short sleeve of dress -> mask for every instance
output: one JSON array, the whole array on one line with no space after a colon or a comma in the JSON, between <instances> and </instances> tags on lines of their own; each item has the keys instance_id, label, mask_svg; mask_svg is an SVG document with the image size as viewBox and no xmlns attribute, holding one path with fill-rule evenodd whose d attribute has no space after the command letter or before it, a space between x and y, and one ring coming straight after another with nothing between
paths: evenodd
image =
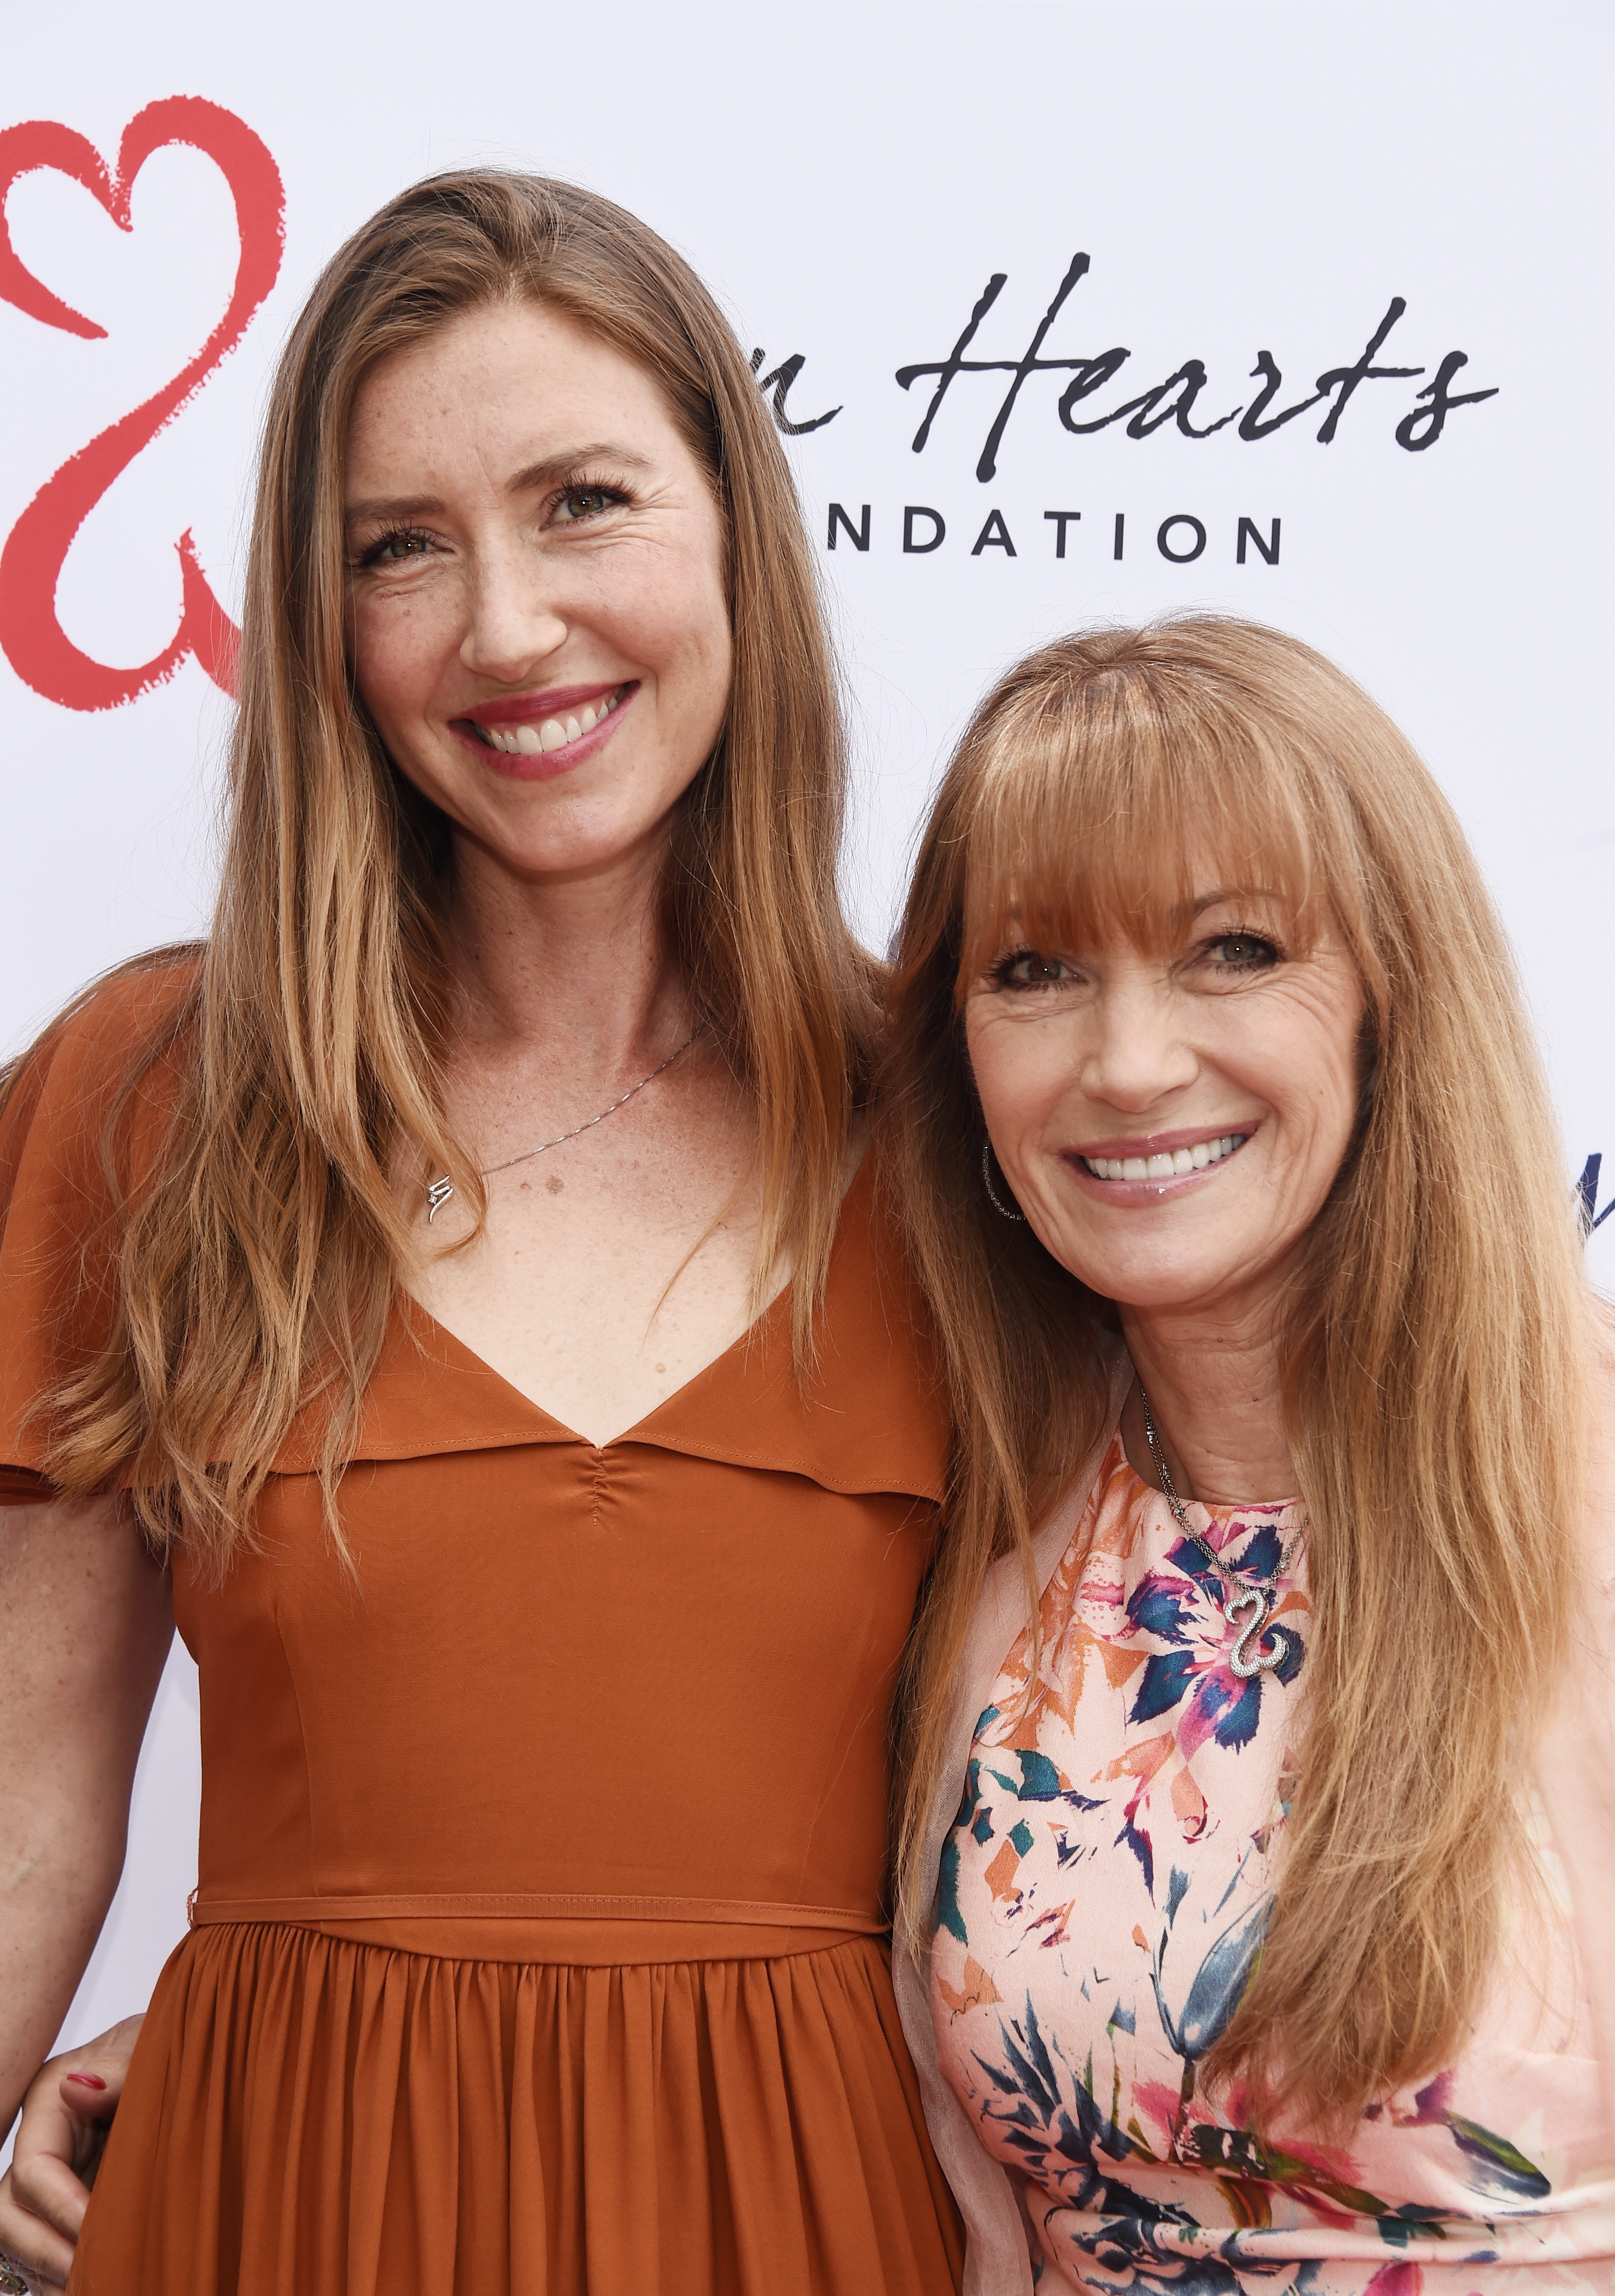
<instances>
[{"instance_id":1,"label":"short sleeve of dress","mask_svg":"<svg viewBox=\"0 0 1615 2296\"><path fill-rule=\"evenodd\" d=\"M116 1317L123 1201L160 1144L178 1071L165 1053L195 986L197 964L172 961L115 975L53 1027L20 1062L0 1116L0 1505L37 1503L53 1495L45 1472L52 1435L51 1398L61 1383L92 1361L110 1337Z\"/></svg>"}]
</instances>

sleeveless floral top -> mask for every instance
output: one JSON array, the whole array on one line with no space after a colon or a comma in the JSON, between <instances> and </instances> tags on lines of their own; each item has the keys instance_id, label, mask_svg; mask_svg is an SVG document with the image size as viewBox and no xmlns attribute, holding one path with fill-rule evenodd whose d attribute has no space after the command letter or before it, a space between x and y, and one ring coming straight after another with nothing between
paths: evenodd
<instances>
[{"instance_id":1,"label":"sleeveless floral top","mask_svg":"<svg viewBox=\"0 0 1615 2296\"><path fill-rule=\"evenodd\" d=\"M1012 1650L976 1729L962 1807L943 1853L931 1990L942 2067L988 2152L1013 2173L1042 2296L1062 2286L1217 2296L1543 2296L1615 2287L1615 2172L1604 2153L1601 2090L1568 1928L1537 1922L1500 1977L1466 2051L1454 2067L1365 2111L1346 2141L1320 2142L1305 2126L1252 2133L1237 2091L1197 2092L1194 2068L1231 2017L1258 1948L1269 1905L1269 1865L1295 1768L1294 1724L1310 1618L1303 1545L1283 1580L1263 1653L1283 1652L1277 1666L1243 1681L1229 1667L1240 1629L1223 1614L1226 1587L1127 1462L1118 1437L1105 1457L1084 1515L1041 1600L1041 1668L1029 1692L1029 1636ZM1186 1513L1207 1543L1249 1578L1272 1573L1301 1522L1291 1505Z\"/></svg>"}]
</instances>

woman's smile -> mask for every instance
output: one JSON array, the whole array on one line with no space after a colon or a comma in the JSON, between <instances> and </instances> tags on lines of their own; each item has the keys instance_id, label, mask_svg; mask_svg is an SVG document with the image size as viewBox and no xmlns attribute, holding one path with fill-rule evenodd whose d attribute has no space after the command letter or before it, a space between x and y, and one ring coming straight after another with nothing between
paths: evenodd
<instances>
[{"instance_id":1,"label":"woman's smile","mask_svg":"<svg viewBox=\"0 0 1615 2296\"><path fill-rule=\"evenodd\" d=\"M490 769L522 779L545 778L564 773L597 754L617 727L621 713L639 689L639 681L632 678L615 685L576 685L480 704L450 721L453 732L473 749Z\"/></svg>"},{"instance_id":2,"label":"woman's smile","mask_svg":"<svg viewBox=\"0 0 1615 2296\"><path fill-rule=\"evenodd\" d=\"M1064 1160L1078 1178L1096 1187L1105 1200L1122 1207L1155 1202L1217 1173L1258 1128L1256 1121L1246 1119L1219 1133L1201 1128L1105 1142L1068 1152Z\"/></svg>"},{"instance_id":3,"label":"woman's smile","mask_svg":"<svg viewBox=\"0 0 1615 2296\"><path fill-rule=\"evenodd\" d=\"M454 825L463 866L488 865L521 884L615 868L656 868L673 808L714 751L725 722L733 663L722 519L714 488L653 374L558 312L527 302L470 310L376 365L358 389L350 422L347 480L349 638L355 682L392 765Z\"/></svg>"},{"instance_id":4,"label":"woman's smile","mask_svg":"<svg viewBox=\"0 0 1615 2296\"><path fill-rule=\"evenodd\" d=\"M1195 870L1201 883L1176 946L1153 955L1122 941L1070 955L1015 948L984 972L966 1000L965 1024L971 1068L995 1155L1021 1209L1047 1250L1096 1292L1126 1307L1157 1309L1281 1292L1299 1244L1321 1207L1346 1154L1359 1103L1360 984L1346 952L1327 937L1307 944L1272 895L1233 885L1209 856Z\"/></svg>"}]
</instances>

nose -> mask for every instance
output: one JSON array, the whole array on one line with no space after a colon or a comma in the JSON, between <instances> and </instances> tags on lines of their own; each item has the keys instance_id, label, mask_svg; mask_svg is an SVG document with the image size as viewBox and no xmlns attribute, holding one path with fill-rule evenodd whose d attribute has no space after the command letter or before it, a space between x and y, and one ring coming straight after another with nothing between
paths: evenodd
<instances>
[{"instance_id":1,"label":"nose","mask_svg":"<svg viewBox=\"0 0 1615 2296\"><path fill-rule=\"evenodd\" d=\"M1135 1114L1143 1114L1168 1095L1193 1084L1198 1073L1198 1058L1185 1035L1178 1004L1166 981L1131 973L1107 980L1090 1008L1088 1040L1084 1049L1079 1081L1086 1097Z\"/></svg>"},{"instance_id":2,"label":"nose","mask_svg":"<svg viewBox=\"0 0 1615 2296\"><path fill-rule=\"evenodd\" d=\"M460 652L464 668L477 675L507 685L525 683L564 644L570 627L555 600L548 594L543 574L529 555L498 546L479 552L466 627Z\"/></svg>"}]
</instances>

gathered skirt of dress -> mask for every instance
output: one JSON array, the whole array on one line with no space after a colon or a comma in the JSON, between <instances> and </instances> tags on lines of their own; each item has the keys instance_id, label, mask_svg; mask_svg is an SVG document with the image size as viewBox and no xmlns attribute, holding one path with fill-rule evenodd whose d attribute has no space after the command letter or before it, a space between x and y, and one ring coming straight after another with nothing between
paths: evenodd
<instances>
[{"instance_id":1,"label":"gathered skirt of dress","mask_svg":"<svg viewBox=\"0 0 1615 2296\"><path fill-rule=\"evenodd\" d=\"M172 1555L175 1619L199 1669L203 1792L193 1924L160 1978L90 2203L70 2286L79 2296L954 2296L962 2268L959 2222L929 2144L884 1948L891 1693L939 1527L950 1431L922 1301L867 1160L848 1188L826 1279L812 1375L798 1377L789 1294L633 1429L596 1446L551 1415L400 1292L337 1494L346 1562L328 1534L320 1397L287 1430L245 1539L221 1576L182 1541ZM108 987L55 1036L0 1111L0 1502L49 1496L48 1401L111 1343L121 1226L184 1082L178 1022L195 971L182 965ZM169 1050L134 1102L122 1091L129 1046L147 1030ZM125 1181L108 1180L111 1140L127 1145Z\"/></svg>"},{"instance_id":2,"label":"gathered skirt of dress","mask_svg":"<svg viewBox=\"0 0 1615 2296\"><path fill-rule=\"evenodd\" d=\"M224 2296L238 2288L348 2296L569 2296L644 2290L660 2296L942 2296L958 2284L962 2246L953 2206L926 2137L917 2087L898 2022L885 1940L872 1936L775 1957L585 1966L437 1956L266 1922L193 1931L165 1969L102 2169L111 2209L93 2207L70 2284L75 2296Z\"/></svg>"}]
</instances>

